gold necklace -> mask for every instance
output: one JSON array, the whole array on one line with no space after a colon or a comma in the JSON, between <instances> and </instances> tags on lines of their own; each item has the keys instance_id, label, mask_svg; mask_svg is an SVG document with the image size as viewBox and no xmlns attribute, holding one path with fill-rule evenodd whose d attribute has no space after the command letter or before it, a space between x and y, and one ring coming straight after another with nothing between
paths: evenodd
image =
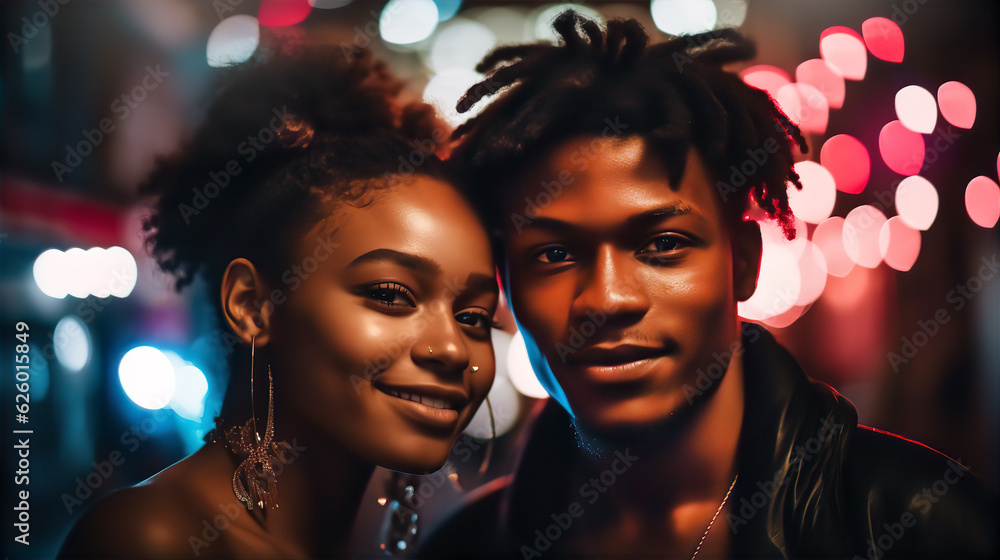
<instances>
[{"instance_id":1,"label":"gold necklace","mask_svg":"<svg viewBox=\"0 0 1000 560\"><path fill-rule=\"evenodd\" d=\"M695 560L714 523L724 507L738 479L738 472L728 490L711 520L704 532L690 560Z\"/></svg>"}]
</instances>

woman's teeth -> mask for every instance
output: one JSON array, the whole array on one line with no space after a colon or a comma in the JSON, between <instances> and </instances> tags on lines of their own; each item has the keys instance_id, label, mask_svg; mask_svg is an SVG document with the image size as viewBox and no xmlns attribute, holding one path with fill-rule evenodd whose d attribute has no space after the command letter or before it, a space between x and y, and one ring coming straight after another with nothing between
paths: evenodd
<instances>
[{"instance_id":1,"label":"woman's teeth","mask_svg":"<svg viewBox=\"0 0 1000 560\"><path fill-rule=\"evenodd\" d=\"M410 393L388 389L385 392L391 396L416 402L434 408L442 409L451 408L445 400L415 393Z\"/></svg>"}]
</instances>

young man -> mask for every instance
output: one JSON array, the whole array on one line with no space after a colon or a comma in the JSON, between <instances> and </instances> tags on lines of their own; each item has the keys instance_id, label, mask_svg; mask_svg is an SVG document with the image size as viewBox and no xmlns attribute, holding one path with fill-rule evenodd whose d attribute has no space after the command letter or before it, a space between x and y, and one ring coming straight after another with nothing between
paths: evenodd
<instances>
[{"instance_id":1,"label":"young man","mask_svg":"<svg viewBox=\"0 0 1000 560\"><path fill-rule=\"evenodd\" d=\"M487 487L425 543L423 556L540 558L545 557L788 557L991 556L996 550L997 503L964 467L929 448L859 425L853 405L826 385L810 381L792 358L764 329L740 323L735 306L754 292L761 253L760 231L749 215L776 220L794 236L785 185L800 186L792 167L795 144L805 151L804 138L764 93L747 86L721 66L753 57L754 47L732 30L651 45L636 21L610 21L605 30L569 11L554 21L562 45L523 45L497 48L477 68L489 77L465 94L460 111L491 95L497 99L455 133L461 140L453 156L496 237L504 284L537 374L553 397L536 422L514 475ZM748 160L756 170L737 185L724 182Z\"/></svg>"}]
</instances>

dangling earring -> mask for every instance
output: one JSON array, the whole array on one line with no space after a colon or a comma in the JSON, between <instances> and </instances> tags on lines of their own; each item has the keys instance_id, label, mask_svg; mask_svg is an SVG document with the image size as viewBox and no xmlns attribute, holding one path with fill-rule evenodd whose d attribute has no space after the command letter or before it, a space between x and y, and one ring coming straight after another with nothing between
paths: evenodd
<instances>
[{"instance_id":1,"label":"dangling earring","mask_svg":"<svg viewBox=\"0 0 1000 560\"><path fill-rule=\"evenodd\" d=\"M278 495L274 463L286 463L285 450L290 450L291 446L285 441L273 442L274 431L273 420L273 381L269 365L268 370L269 390L267 420L264 437L260 436L257 427L253 394L254 382L253 377L255 337L251 339L251 409L252 417L242 426L235 426L226 431L227 446L237 457L242 459L233 476L233 489L236 496L251 511L256 506L262 509L272 509L278 507Z\"/></svg>"},{"instance_id":2,"label":"dangling earring","mask_svg":"<svg viewBox=\"0 0 1000 560\"><path fill-rule=\"evenodd\" d=\"M414 503L415 485L415 479L414 475L393 471L386 483L385 491L386 495L378 499L379 504L387 508L379 534L379 548L387 554L393 556L406 554L407 550L413 548L419 536L419 514L416 510L417 504Z\"/></svg>"}]
</instances>

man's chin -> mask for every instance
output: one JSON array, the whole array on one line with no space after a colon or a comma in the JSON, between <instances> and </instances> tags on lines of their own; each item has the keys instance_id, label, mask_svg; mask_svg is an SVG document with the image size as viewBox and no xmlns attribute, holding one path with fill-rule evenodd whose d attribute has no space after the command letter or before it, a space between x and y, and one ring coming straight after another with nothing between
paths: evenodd
<instances>
[{"instance_id":1,"label":"man's chin","mask_svg":"<svg viewBox=\"0 0 1000 560\"><path fill-rule=\"evenodd\" d=\"M617 403L613 406L597 408L582 408L588 412L584 414L577 413L574 423L577 441L580 447L595 455L603 455L625 446L641 446L648 443L658 443L670 438L672 433L680 431L680 427L690 421L696 407L684 401L667 407L662 401L657 403Z\"/></svg>"}]
</instances>

